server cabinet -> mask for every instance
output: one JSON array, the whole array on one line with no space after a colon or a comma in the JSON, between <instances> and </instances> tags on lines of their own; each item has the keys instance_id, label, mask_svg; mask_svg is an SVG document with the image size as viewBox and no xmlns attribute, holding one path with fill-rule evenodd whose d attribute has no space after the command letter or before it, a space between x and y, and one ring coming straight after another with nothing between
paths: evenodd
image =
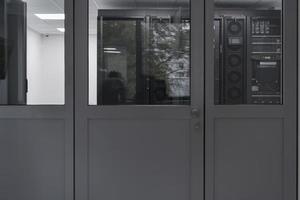
<instances>
[{"instance_id":1,"label":"server cabinet","mask_svg":"<svg viewBox=\"0 0 300 200\"><path fill-rule=\"evenodd\" d=\"M261 10L259 11L246 9L236 10L225 10L219 9L215 14L215 22L221 21L220 27L215 29L215 34L218 34L218 39L215 38L214 48L220 50L214 54L215 62L219 62L219 66L215 74L215 78L220 80L218 87L215 87L215 101L219 104L281 104L282 102L282 76L282 61L281 12L278 10ZM222 75L218 74L222 71Z\"/></svg>"},{"instance_id":2,"label":"server cabinet","mask_svg":"<svg viewBox=\"0 0 300 200\"><path fill-rule=\"evenodd\" d=\"M27 53L26 44L26 36L27 31L26 16L26 3L22 1L18 0L14 0L10 1L5 0L1 2L0 6L1 12L0 21L0 104L5 105L25 105L26 103L27 84L26 77L26 57Z\"/></svg>"},{"instance_id":3,"label":"server cabinet","mask_svg":"<svg viewBox=\"0 0 300 200\"><path fill-rule=\"evenodd\" d=\"M7 68L7 89L8 93L7 96L7 100L8 104L13 105L26 105L27 93L27 74L26 76L27 68L27 33L27 21L26 23L27 15L27 10L26 3L22 1L14 0L7 3L7 38Z\"/></svg>"}]
</instances>

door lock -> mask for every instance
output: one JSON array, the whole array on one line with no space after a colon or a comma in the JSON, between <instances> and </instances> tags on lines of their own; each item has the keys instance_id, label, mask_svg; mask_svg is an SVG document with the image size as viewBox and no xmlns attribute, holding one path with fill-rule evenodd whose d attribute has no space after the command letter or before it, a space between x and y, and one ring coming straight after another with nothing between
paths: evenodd
<instances>
[{"instance_id":1,"label":"door lock","mask_svg":"<svg viewBox=\"0 0 300 200\"><path fill-rule=\"evenodd\" d=\"M195 130L199 130L201 127L201 126L200 122L196 123L194 126Z\"/></svg>"},{"instance_id":2,"label":"door lock","mask_svg":"<svg viewBox=\"0 0 300 200\"><path fill-rule=\"evenodd\" d=\"M192 109L191 112L192 118L199 118L200 116L200 110L196 108Z\"/></svg>"}]
</instances>

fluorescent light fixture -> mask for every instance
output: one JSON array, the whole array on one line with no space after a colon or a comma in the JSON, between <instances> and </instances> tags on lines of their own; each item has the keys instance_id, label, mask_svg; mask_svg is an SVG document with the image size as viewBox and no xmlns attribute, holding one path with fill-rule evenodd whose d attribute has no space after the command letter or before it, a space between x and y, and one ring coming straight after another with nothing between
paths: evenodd
<instances>
[{"instance_id":1,"label":"fluorescent light fixture","mask_svg":"<svg viewBox=\"0 0 300 200\"><path fill-rule=\"evenodd\" d=\"M65 15L63 14L34 14L34 15L43 20L63 20L65 19Z\"/></svg>"},{"instance_id":2,"label":"fluorescent light fixture","mask_svg":"<svg viewBox=\"0 0 300 200\"><path fill-rule=\"evenodd\" d=\"M121 51L104 51L104 53L113 54L121 54Z\"/></svg>"},{"instance_id":3,"label":"fluorescent light fixture","mask_svg":"<svg viewBox=\"0 0 300 200\"><path fill-rule=\"evenodd\" d=\"M57 30L61 32L65 32L65 28L57 28Z\"/></svg>"},{"instance_id":4,"label":"fluorescent light fixture","mask_svg":"<svg viewBox=\"0 0 300 200\"><path fill-rule=\"evenodd\" d=\"M118 49L116 48L104 48L105 51L116 51Z\"/></svg>"}]
</instances>

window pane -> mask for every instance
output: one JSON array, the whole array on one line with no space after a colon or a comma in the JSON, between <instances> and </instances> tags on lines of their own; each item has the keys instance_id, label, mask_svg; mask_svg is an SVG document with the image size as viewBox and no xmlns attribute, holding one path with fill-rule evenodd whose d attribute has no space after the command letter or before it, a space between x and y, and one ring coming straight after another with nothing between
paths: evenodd
<instances>
[{"instance_id":1,"label":"window pane","mask_svg":"<svg viewBox=\"0 0 300 200\"><path fill-rule=\"evenodd\" d=\"M0 3L0 104L5 105L30 105L53 104L64 104L64 10L64 4L63 0L56 1L46 0L2 0Z\"/></svg>"},{"instance_id":2,"label":"window pane","mask_svg":"<svg viewBox=\"0 0 300 200\"><path fill-rule=\"evenodd\" d=\"M189 2L174 2L165 5L165 9L156 3L150 4L141 2L137 2L133 9L123 7L124 2L114 3L102 1L95 6L94 1L90 1L90 39L89 94L89 105L186 105L190 104L190 29L189 6Z\"/></svg>"},{"instance_id":3,"label":"window pane","mask_svg":"<svg viewBox=\"0 0 300 200\"><path fill-rule=\"evenodd\" d=\"M280 0L266 1L233 1L227 0L223 1L215 0L215 18L214 22L215 46L215 104L282 104L282 24L281 16L282 4Z\"/></svg>"}]
</instances>

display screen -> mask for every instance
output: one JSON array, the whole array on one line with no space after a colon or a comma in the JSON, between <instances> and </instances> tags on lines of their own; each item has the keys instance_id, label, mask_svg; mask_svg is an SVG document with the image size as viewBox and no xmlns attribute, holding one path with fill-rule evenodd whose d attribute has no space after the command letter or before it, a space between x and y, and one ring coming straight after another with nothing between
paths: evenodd
<instances>
[{"instance_id":1,"label":"display screen","mask_svg":"<svg viewBox=\"0 0 300 200\"><path fill-rule=\"evenodd\" d=\"M242 42L242 38L232 37L230 38L229 39L229 44L232 45L241 45L243 41Z\"/></svg>"}]
</instances>

